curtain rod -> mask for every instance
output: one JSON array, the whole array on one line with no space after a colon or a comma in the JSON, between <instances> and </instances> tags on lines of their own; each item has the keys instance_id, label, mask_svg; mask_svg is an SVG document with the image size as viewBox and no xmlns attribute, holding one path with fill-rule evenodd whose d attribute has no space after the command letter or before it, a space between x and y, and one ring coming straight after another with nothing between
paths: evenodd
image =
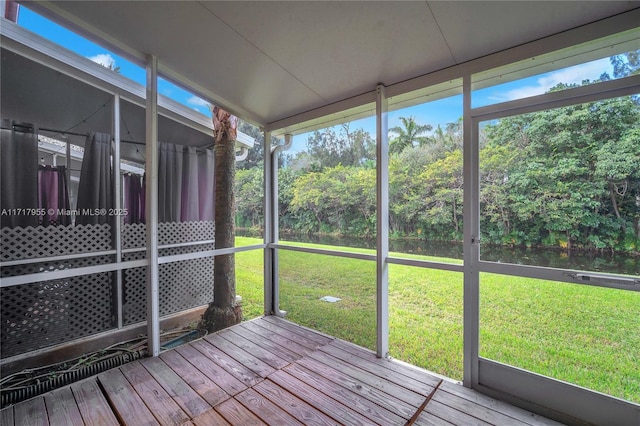
<instances>
[{"instance_id":1,"label":"curtain rod","mask_svg":"<svg viewBox=\"0 0 640 426\"><path fill-rule=\"evenodd\" d=\"M47 132L56 133L63 135L69 135L82 136L86 137L89 136L89 133L82 133L67 131L63 131L55 129L52 129L40 127L39 130ZM120 142L123 143L139 145L145 145L145 143L121 139ZM68 141L61 141L64 142L68 143Z\"/></svg>"},{"instance_id":2,"label":"curtain rod","mask_svg":"<svg viewBox=\"0 0 640 426\"><path fill-rule=\"evenodd\" d=\"M82 133L70 131L65 131L56 129L52 129L43 127L38 127L37 130L46 132L55 133L62 135L66 135L81 136L85 137L89 136L89 133ZM15 123L10 126L13 128L1 127L2 130L17 130L16 128L26 129L28 131L32 132L36 129L32 126L24 125ZM121 143L133 144L138 145L145 145L145 143L121 139ZM71 142L63 140L59 142L67 143Z\"/></svg>"},{"instance_id":3,"label":"curtain rod","mask_svg":"<svg viewBox=\"0 0 640 426\"><path fill-rule=\"evenodd\" d=\"M57 133L63 135L67 135L82 136L86 137L89 136L89 133L81 133L69 131L62 131L62 130L39 127L38 130L41 131L53 133ZM16 124L11 124L12 128L1 127L1 129L6 130L16 130L15 127L26 129L29 131L33 131L35 127L26 125ZM147 145L145 143L121 139L120 142L122 143L138 145ZM198 147L196 147L198 152L205 152L209 149ZM69 141L63 141L65 140L59 142L70 143ZM182 146L187 146L185 145L179 145Z\"/></svg>"}]
</instances>

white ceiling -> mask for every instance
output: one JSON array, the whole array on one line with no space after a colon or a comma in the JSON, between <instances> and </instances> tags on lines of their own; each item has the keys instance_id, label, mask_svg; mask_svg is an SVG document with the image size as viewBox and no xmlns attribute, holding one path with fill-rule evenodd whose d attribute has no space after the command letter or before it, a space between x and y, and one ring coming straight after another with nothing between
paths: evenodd
<instances>
[{"instance_id":1,"label":"white ceiling","mask_svg":"<svg viewBox=\"0 0 640 426\"><path fill-rule=\"evenodd\" d=\"M26 5L93 35L111 48L142 61L146 53L158 55L161 73L174 80L178 79L195 92L253 122L264 125L373 90L378 83L389 85L458 64L639 7L639 1L393 1L288 2L270 1L246 2L198 1L142 2L57 1Z\"/></svg>"}]
</instances>

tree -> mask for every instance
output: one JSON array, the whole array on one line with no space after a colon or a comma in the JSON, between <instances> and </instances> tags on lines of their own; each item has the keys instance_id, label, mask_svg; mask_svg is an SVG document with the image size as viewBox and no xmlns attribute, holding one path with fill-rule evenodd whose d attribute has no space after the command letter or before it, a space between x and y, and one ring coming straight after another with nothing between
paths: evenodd
<instances>
[{"instance_id":1,"label":"tree","mask_svg":"<svg viewBox=\"0 0 640 426\"><path fill-rule=\"evenodd\" d=\"M490 140L481 153L481 159L486 158L480 168L495 174L484 175L492 182L484 182L481 198L484 202L482 215L483 229L497 231L496 225L502 220L504 230L510 230L502 242L531 245L538 244L597 249L631 249L637 245L637 223L640 156L639 107L630 96L542 111L504 119L486 128ZM497 233L489 236L491 241L499 242ZM494 202L501 203L501 208L489 204ZM497 147L507 148L501 153ZM488 236L483 230L483 238Z\"/></svg>"},{"instance_id":2,"label":"tree","mask_svg":"<svg viewBox=\"0 0 640 426\"><path fill-rule=\"evenodd\" d=\"M361 129L351 131L348 123L340 126L339 132L334 128L327 129L322 132L316 131L307 139L307 151L312 162L309 166L310 169L317 170L334 167L338 165L349 166L356 166L375 159L375 142L369 133Z\"/></svg>"},{"instance_id":3,"label":"tree","mask_svg":"<svg viewBox=\"0 0 640 426\"><path fill-rule=\"evenodd\" d=\"M614 77L620 78L640 73L640 50L635 50L619 55L611 56L610 61L613 67Z\"/></svg>"},{"instance_id":4,"label":"tree","mask_svg":"<svg viewBox=\"0 0 640 426\"><path fill-rule=\"evenodd\" d=\"M224 110L214 107L212 113L214 132L215 182L215 249L235 247L235 192L234 188L235 172L235 142L237 135L237 118ZM236 303L235 266L234 254L216 256L214 267L214 299L203 315L202 326L211 331L216 331L238 323L242 320L241 306Z\"/></svg>"},{"instance_id":5,"label":"tree","mask_svg":"<svg viewBox=\"0 0 640 426\"><path fill-rule=\"evenodd\" d=\"M389 149L391 154L399 154L407 148L417 146L415 145L421 146L429 143L429 138L423 135L427 132L432 130L432 126L428 125L421 125L417 124L414 117L399 117L403 124L403 127L397 126L388 130L397 136L391 140Z\"/></svg>"},{"instance_id":6,"label":"tree","mask_svg":"<svg viewBox=\"0 0 640 426\"><path fill-rule=\"evenodd\" d=\"M235 187L236 193L236 198L237 226L244 227L257 228L262 226L261 218L263 217L264 203L263 178L262 167L255 167L250 169L240 169L236 171Z\"/></svg>"}]
</instances>

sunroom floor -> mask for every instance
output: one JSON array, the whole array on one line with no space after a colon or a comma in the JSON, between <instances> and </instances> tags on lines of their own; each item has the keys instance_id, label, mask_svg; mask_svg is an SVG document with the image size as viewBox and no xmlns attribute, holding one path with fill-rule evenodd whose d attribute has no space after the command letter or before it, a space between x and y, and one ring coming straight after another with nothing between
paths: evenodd
<instances>
[{"instance_id":1,"label":"sunroom floor","mask_svg":"<svg viewBox=\"0 0 640 426\"><path fill-rule=\"evenodd\" d=\"M164 352L158 357L134 362L7 408L0 411L0 425L40 424L134 425L149 424L241 425L360 424L403 425L429 400L415 420L415 425L552 425L556 422L491 398L402 363L377 358L372 352L344 341L326 336L275 317L265 317L240 324L197 341Z\"/></svg>"}]
</instances>

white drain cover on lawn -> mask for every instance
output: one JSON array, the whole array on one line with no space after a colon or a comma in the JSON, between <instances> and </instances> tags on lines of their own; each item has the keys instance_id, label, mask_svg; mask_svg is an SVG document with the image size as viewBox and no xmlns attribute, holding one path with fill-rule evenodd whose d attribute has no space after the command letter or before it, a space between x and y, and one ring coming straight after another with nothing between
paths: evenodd
<instances>
[{"instance_id":1,"label":"white drain cover on lawn","mask_svg":"<svg viewBox=\"0 0 640 426\"><path fill-rule=\"evenodd\" d=\"M336 297L330 296L325 296L321 298L320 299L320 300L332 303L333 303L343 300L341 299Z\"/></svg>"}]
</instances>

